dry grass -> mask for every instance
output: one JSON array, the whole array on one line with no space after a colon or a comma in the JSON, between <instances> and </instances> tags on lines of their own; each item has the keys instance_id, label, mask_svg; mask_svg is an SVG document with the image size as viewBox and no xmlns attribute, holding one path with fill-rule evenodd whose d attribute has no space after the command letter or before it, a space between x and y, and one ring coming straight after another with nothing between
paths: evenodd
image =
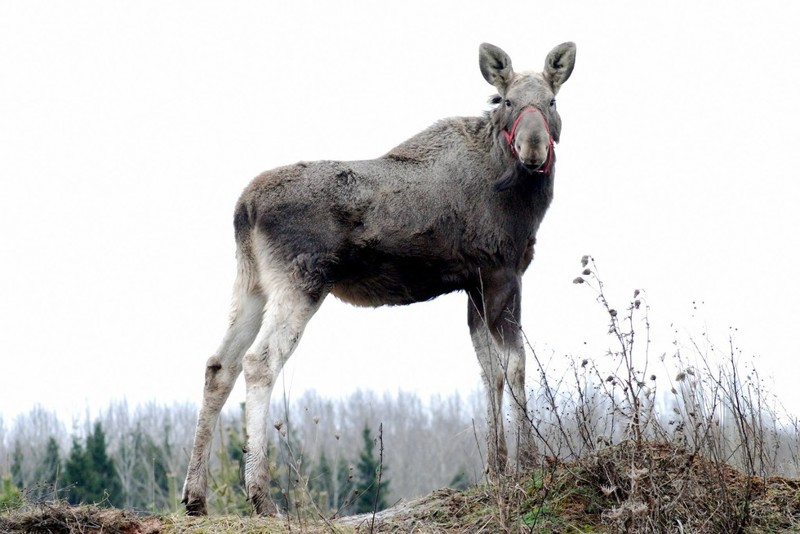
<instances>
[{"instance_id":1,"label":"dry grass","mask_svg":"<svg viewBox=\"0 0 800 534\"><path fill-rule=\"evenodd\" d=\"M332 529L324 522L305 522L302 526L288 522L283 518L271 518L230 516L190 517L180 514L164 516L139 516L129 511L93 506L74 506L58 503L40 503L26 506L0 515L0 532L4 534L40 533L61 534L167 534L200 533L206 534L251 533L284 533L295 532L322 533L339 532L346 534L353 529L337 528Z\"/></svg>"},{"instance_id":2,"label":"dry grass","mask_svg":"<svg viewBox=\"0 0 800 534\"><path fill-rule=\"evenodd\" d=\"M118 534L153 533L161 532L161 521L156 518L140 518L127 511L89 506L71 506L59 503L38 503L34 505L24 505L18 509L0 515L0 532L7 533L91 533Z\"/></svg>"},{"instance_id":3,"label":"dry grass","mask_svg":"<svg viewBox=\"0 0 800 534\"><path fill-rule=\"evenodd\" d=\"M668 444L649 444L642 449L631 442L611 447L573 464L552 463L533 473L508 478L496 484L477 486L465 491L442 489L420 499L401 503L376 515L373 528L372 514L352 516L330 521L308 519L301 524L290 518L268 518L228 516L197 518L180 515L158 516L139 516L127 511L89 506L74 507L61 504L28 504L0 516L0 533L86 533L135 534L304 532L313 533L396 532L444 533L449 532L528 532L532 533L627 532L687 532L698 533L741 532L745 534L776 532L795 532L800 530L800 481L777 477L765 479L746 476L736 469L713 462ZM748 508L747 522L739 529L731 527L731 510L741 509L746 504Z\"/></svg>"}]
</instances>

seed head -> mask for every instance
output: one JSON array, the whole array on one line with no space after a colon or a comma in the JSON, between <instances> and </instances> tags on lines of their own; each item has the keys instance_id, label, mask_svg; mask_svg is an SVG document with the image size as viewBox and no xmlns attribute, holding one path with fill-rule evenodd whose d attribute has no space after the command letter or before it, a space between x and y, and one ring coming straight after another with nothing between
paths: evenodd
<instances>
[{"instance_id":1,"label":"seed head","mask_svg":"<svg viewBox=\"0 0 800 534\"><path fill-rule=\"evenodd\" d=\"M648 505L640 501L637 502L632 502L629 506L630 510L633 515L641 515L645 514L648 510Z\"/></svg>"},{"instance_id":2,"label":"seed head","mask_svg":"<svg viewBox=\"0 0 800 534\"><path fill-rule=\"evenodd\" d=\"M634 481L639 480L642 476L647 474L650 471L646 468L642 468L640 469L634 468L632 467L629 473L629 478Z\"/></svg>"},{"instance_id":3,"label":"seed head","mask_svg":"<svg viewBox=\"0 0 800 534\"><path fill-rule=\"evenodd\" d=\"M313 422L314 420L315 425L319 423L320 419L320 417L318 415L313 417Z\"/></svg>"},{"instance_id":4,"label":"seed head","mask_svg":"<svg viewBox=\"0 0 800 534\"><path fill-rule=\"evenodd\" d=\"M584 255L581 259L581 261L582 267L586 267L588 263L589 259L589 257L588 255Z\"/></svg>"},{"instance_id":5,"label":"seed head","mask_svg":"<svg viewBox=\"0 0 800 534\"><path fill-rule=\"evenodd\" d=\"M273 424L273 425L276 430L280 431L283 425L283 422L280 420L275 420Z\"/></svg>"},{"instance_id":6,"label":"seed head","mask_svg":"<svg viewBox=\"0 0 800 534\"><path fill-rule=\"evenodd\" d=\"M616 492L617 488L616 486L612 485L608 486L603 484L600 488L601 492L606 496L608 496Z\"/></svg>"},{"instance_id":7,"label":"seed head","mask_svg":"<svg viewBox=\"0 0 800 534\"><path fill-rule=\"evenodd\" d=\"M573 281L574 284L583 284L585 281L582 277L578 276Z\"/></svg>"}]
</instances>

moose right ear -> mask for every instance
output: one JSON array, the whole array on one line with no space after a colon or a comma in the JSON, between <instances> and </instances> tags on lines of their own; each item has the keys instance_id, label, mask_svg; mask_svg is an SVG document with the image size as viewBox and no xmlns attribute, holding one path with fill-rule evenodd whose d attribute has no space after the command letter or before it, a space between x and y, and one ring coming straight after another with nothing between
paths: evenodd
<instances>
[{"instance_id":1,"label":"moose right ear","mask_svg":"<svg viewBox=\"0 0 800 534\"><path fill-rule=\"evenodd\" d=\"M482 43L479 48L479 63L481 72L486 81L496 87L501 96L504 96L514 74L510 57L503 50L498 47L488 43Z\"/></svg>"}]
</instances>

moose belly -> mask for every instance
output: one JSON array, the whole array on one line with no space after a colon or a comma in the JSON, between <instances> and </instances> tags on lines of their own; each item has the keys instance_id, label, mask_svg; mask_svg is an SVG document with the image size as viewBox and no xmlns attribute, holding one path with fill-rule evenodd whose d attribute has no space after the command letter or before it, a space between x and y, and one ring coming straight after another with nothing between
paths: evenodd
<instances>
[{"instance_id":1,"label":"moose belly","mask_svg":"<svg viewBox=\"0 0 800 534\"><path fill-rule=\"evenodd\" d=\"M354 258L343 263L330 292L343 301L360 306L400 305L429 300L443 294L464 288L468 275L466 270L452 263L439 259L399 257L377 254L369 254Z\"/></svg>"}]
</instances>

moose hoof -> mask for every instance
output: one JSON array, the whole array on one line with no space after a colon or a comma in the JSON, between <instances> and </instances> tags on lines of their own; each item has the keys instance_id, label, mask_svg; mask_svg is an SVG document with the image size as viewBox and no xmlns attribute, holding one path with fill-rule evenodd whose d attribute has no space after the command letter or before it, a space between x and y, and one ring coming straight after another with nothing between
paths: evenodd
<instances>
[{"instance_id":1,"label":"moose hoof","mask_svg":"<svg viewBox=\"0 0 800 534\"><path fill-rule=\"evenodd\" d=\"M273 517L279 515L277 507L273 501L266 494L258 493L253 496L251 500L255 513L262 516L271 516Z\"/></svg>"},{"instance_id":2,"label":"moose hoof","mask_svg":"<svg viewBox=\"0 0 800 534\"><path fill-rule=\"evenodd\" d=\"M187 516L203 516L207 515L207 507L206 502L204 498L196 498L194 499L184 498L183 503L185 504L186 512Z\"/></svg>"}]
</instances>

